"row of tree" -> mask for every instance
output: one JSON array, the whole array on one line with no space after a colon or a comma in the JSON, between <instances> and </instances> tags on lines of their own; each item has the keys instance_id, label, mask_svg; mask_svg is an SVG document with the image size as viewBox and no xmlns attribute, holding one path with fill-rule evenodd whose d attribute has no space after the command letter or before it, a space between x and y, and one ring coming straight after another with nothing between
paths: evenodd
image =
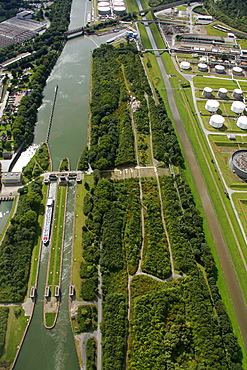
<instances>
[{"instance_id":1,"label":"row of tree","mask_svg":"<svg viewBox=\"0 0 247 370\"><path fill-rule=\"evenodd\" d=\"M163 279L167 278L171 276L170 253L169 254L168 244L163 225L161 215L161 208L158 193L157 186L155 181L146 179L143 184L144 204L146 210L145 215L145 245L142 266L143 271L151 274Z\"/></svg>"},{"instance_id":2,"label":"row of tree","mask_svg":"<svg viewBox=\"0 0 247 370\"><path fill-rule=\"evenodd\" d=\"M29 162L23 169L22 171L24 176L29 180L33 179L39 176L49 168L50 163L50 159L48 147L46 143L43 143Z\"/></svg>"},{"instance_id":3,"label":"row of tree","mask_svg":"<svg viewBox=\"0 0 247 370\"><path fill-rule=\"evenodd\" d=\"M0 307L0 358L3 354L4 352L5 341L7 326L8 316L9 312L9 308L7 307Z\"/></svg>"},{"instance_id":4,"label":"row of tree","mask_svg":"<svg viewBox=\"0 0 247 370\"><path fill-rule=\"evenodd\" d=\"M37 236L40 235L41 231L38 225L38 215L40 211L43 211L43 207L41 210L42 196L42 181L40 180L30 184L19 198L18 207L15 215L11 220L11 224L6 233L3 241L0 247L0 268L1 272L0 279L0 302L15 302L22 301L26 293L28 281L33 247L37 241Z\"/></svg>"}]
</instances>

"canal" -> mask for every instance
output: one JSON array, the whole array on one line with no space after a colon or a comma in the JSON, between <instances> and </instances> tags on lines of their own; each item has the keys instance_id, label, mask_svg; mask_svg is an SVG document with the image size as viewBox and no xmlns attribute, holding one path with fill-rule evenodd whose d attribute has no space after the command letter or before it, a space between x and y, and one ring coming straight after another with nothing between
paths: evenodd
<instances>
[{"instance_id":1,"label":"canal","mask_svg":"<svg viewBox=\"0 0 247 370\"><path fill-rule=\"evenodd\" d=\"M61 286L61 300L59 314L57 322L54 328L50 330L46 329L43 325L44 292L45 288L47 265L49 253L49 246L43 246L41 256L39 276L37 290L37 299L32 320L14 369L17 370L45 370L73 370L79 369L78 360L75 347L74 340L70 324L69 314L68 295L70 280L71 246L72 242L72 234L75 188L75 183L70 183L68 187L68 194L66 212L66 219L65 234L63 256L63 268ZM56 184L51 184L52 187L57 186ZM50 190L55 193L55 189Z\"/></svg>"},{"instance_id":2,"label":"canal","mask_svg":"<svg viewBox=\"0 0 247 370\"><path fill-rule=\"evenodd\" d=\"M49 142L53 166L53 170L57 170L60 162L65 157L69 158L72 170L76 169L77 163L87 140L88 115L90 75L90 59L91 53L95 47L109 39L112 35L98 37L97 35L88 37L84 36L69 40L66 44L47 82L44 92L43 103L38 112L38 120L35 131L34 147L45 141L52 107L55 86L58 85L58 91ZM65 237L61 291L62 297L56 326L50 330L45 329L43 325L43 300L49 247L43 247L37 290L37 299L32 320L14 368L16 370L50 370L75 370L79 368L75 345L70 323L68 308L68 288L70 280L70 264L73 229L74 200L75 184L69 187L66 221ZM84 0L73 0L71 12L71 20L69 28L73 29L84 25L91 7L91 2Z\"/></svg>"}]
</instances>

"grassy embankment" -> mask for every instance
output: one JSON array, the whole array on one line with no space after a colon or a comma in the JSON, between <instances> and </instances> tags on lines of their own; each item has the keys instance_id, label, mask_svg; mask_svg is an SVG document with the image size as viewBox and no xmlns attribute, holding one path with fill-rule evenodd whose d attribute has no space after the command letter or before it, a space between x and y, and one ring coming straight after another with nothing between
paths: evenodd
<instances>
[{"instance_id":1,"label":"grassy embankment","mask_svg":"<svg viewBox=\"0 0 247 370\"><path fill-rule=\"evenodd\" d=\"M4 355L2 356L1 360L10 363L12 363L16 354L17 348L20 343L28 321L30 317L24 316L24 311L20 308L22 307L9 307L9 311L7 329L5 343Z\"/></svg>"},{"instance_id":2,"label":"grassy embankment","mask_svg":"<svg viewBox=\"0 0 247 370\"><path fill-rule=\"evenodd\" d=\"M178 75L170 80L181 116L186 127L187 132L193 145L194 149L203 172L204 177L210 191L210 195L214 201L214 205L220 220L221 220L223 233L227 236L228 245L237 270L241 267L241 273L238 274L241 281L241 285L246 297L246 289L245 284L246 278L244 270L235 247L236 244L232 234L229 231L228 221L226 219L222 220L222 215L224 211L221 203L218 199L218 195L216 195L215 183L216 179L219 182L215 167L211 162L209 150L206 145L196 118L193 113L193 103L190 89L185 89L182 93L181 84L185 80L178 73L173 64L169 55L166 52L162 57L164 63L168 74L174 74ZM211 247L217 267L219 275L217 283L233 325L235 334L238 336L240 344L244 348L242 339L233 308L225 282L223 273L217 253L206 222L205 220L205 232L207 237L207 241ZM241 234L234 214L228 200L225 195L222 186L218 184L224 204L226 206L237 233L239 239L243 244L243 239ZM163 97L165 96L164 86L160 78L160 73L157 69L157 62L152 65L151 81L153 81ZM192 176L187 165L187 168L185 172L202 215L204 214ZM151 62L153 61L149 54L144 57L149 59ZM244 363L246 367L247 361L246 356L244 356ZM211 175L208 170L207 166L211 166ZM200 144L204 148L201 152ZM226 83L228 81L220 80L222 82ZM150 74L150 67L147 72ZM194 125L190 124L194 121Z\"/></svg>"},{"instance_id":3,"label":"grassy embankment","mask_svg":"<svg viewBox=\"0 0 247 370\"><path fill-rule=\"evenodd\" d=\"M38 271L39 261L39 256L40 252L41 244L42 233L37 233L37 242L33 249L31 264L29 279L28 285L28 289L27 291L29 295L30 287L35 285L36 283L36 279ZM44 185L42 189L43 198L42 202L40 206L40 210L38 219L39 229L42 230L44 219L45 208L46 200L48 193L48 188Z\"/></svg>"},{"instance_id":4,"label":"grassy embankment","mask_svg":"<svg viewBox=\"0 0 247 370\"><path fill-rule=\"evenodd\" d=\"M82 228L85 224L86 217L83 212L83 199L87 192L84 185L86 181L91 188L93 185L93 176L84 174L84 179L81 184L77 184L76 190L75 213L74 236L73 258L72 265L72 279L71 284L75 285L76 293L80 292L81 288L80 267L83 260L82 255ZM76 300L81 300L80 294L76 294Z\"/></svg>"}]
</instances>

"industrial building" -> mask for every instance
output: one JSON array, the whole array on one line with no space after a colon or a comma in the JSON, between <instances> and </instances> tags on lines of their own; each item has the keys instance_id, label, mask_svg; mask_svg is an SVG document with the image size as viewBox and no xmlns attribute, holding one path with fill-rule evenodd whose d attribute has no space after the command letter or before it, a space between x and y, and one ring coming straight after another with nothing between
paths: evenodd
<instances>
[{"instance_id":1,"label":"industrial building","mask_svg":"<svg viewBox=\"0 0 247 370\"><path fill-rule=\"evenodd\" d=\"M181 40L182 42L197 43L218 44L224 44L224 38L223 38L219 36L201 35L199 34L185 34L180 36L183 38Z\"/></svg>"},{"instance_id":2,"label":"industrial building","mask_svg":"<svg viewBox=\"0 0 247 370\"><path fill-rule=\"evenodd\" d=\"M240 129L247 130L247 116L240 116L237 121L236 124Z\"/></svg>"},{"instance_id":3,"label":"industrial building","mask_svg":"<svg viewBox=\"0 0 247 370\"><path fill-rule=\"evenodd\" d=\"M243 102L239 101L236 101L232 103L231 109L234 113L238 114L242 114L245 108L245 104Z\"/></svg>"},{"instance_id":4,"label":"industrial building","mask_svg":"<svg viewBox=\"0 0 247 370\"><path fill-rule=\"evenodd\" d=\"M202 72L207 72L208 71L208 67L206 63L199 63L198 66L198 70Z\"/></svg>"},{"instance_id":5,"label":"industrial building","mask_svg":"<svg viewBox=\"0 0 247 370\"><path fill-rule=\"evenodd\" d=\"M214 114L216 115L212 115L209 122L210 125L215 128L222 128L225 121L224 117L220 115Z\"/></svg>"},{"instance_id":6,"label":"industrial building","mask_svg":"<svg viewBox=\"0 0 247 370\"><path fill-rule=\"evenodd\" d=\"M2 182L5 186L10 185L20 185L21 183L21 172L4 172L6 173L2 173Z\"/></svg>"},{"instance_id":7,"label":"industrial building","mask_svg":"<svg viewBox=\"0 0 247 370\"><path fill-rule=\"evenodd\" d=\"M203 96L207 98L210 98L212 95L213 89L209 87L205 87L203 90Z\"/></svg>"},{"instance_id":8,"label":"industrial building","mask_svg":"<svg viewBox=\"0 0 247 370\"><path fill-rule=\"evenodd\" d=\"M189 70L191 66L189 62L185 61L182 61L180 64L180 68L184 70Z\"/></svg>"},{"instance_id":9,"label":"industrial building","mask_svg":"<svg viewBox=\"0 0 247 370\"><path fill-rule=\"evenodd\" d=\"M241 100L243 96L243 93L241 89L237 88L236 90L235 88L232 95L233 97L234 98L238 100Z\"/></svg>"},{"instance_id":10,"label":"industrial building","mask_svg":"<svg viewBox=\"0 0 247 370\"><path fill-rule=\"evenodd\" d=\"M225 73L225 67L222 65L215 65L215 72L219 74L221 74Z\"/></svg>"},{"instance_id":11,"label":"industrial building","mask_svg":"<svg viewBox=\"0 0 247 370\"><path fill-rule=\"evenodd\" d=\"M33 38L37 35L39 31L46 28L46 22L38 22L31 19L24 16L26 15L21 16L22 11L15 17L9 19L0 23L0 48L3 48L11 44L21 43Z\"/></svg>"},{"instance_id":12,"label":"industrial building","mask_svg":"<svg viewBox=\"0 0 247 370\"><path fill-rule=\"evenodd\" d=\"M218 92L218 96L223 99L226 99L227 97L228 90L225 88L219 88Z\"/></svg>"},{"instance_id":13,"label":"industrial building","mask_svg":"<svg viewBox=\"0 0 247 370\"><path fill-rule=\"evenodd\" d=\"M208 100L205 105L205 109L210 112L213 113L217 112L218 109L220 104L219 103L218 101L214 100Z\"/></svg>"}]
</instances>

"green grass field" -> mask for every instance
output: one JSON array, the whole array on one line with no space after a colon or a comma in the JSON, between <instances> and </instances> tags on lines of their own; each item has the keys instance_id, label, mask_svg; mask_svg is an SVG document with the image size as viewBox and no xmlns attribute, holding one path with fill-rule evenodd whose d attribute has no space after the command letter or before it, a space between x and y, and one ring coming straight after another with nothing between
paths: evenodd
<instances>
[{"instance_id":1,"label":"green grass field","mask_svg":"<svg viewBox=\"0 0 247 370\"><path fill-rule=\"evenodd\" d=\"M20 344L23 335L29 318L30 317L24 316L24 312L21 307L10 307L9 309L9 313L5 345L5 352L1 360L7 362L12 363L16 354L17 348Z\"/></svg>"}]
</instances>

